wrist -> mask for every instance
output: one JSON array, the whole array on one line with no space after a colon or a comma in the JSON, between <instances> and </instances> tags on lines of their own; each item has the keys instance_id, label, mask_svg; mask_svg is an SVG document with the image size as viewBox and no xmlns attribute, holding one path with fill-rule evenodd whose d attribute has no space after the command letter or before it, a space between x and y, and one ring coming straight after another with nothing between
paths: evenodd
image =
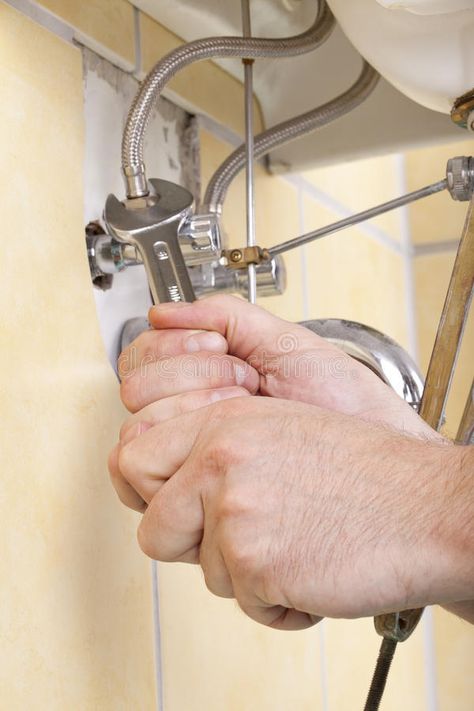
<instances>
[{"instance_id":1,"label":"wrist","mask_svg":"<svg viewBox=\"0 0 474 711\"><path fill-rule=\"evenodd\" d=\"M427 554L430 558L431 580L430 602L447 604L474 598L474 447L452 445L438 446L436 460L430 463L435 466L435 472L426 471L427 483L434 477L433 489L427 488L427 498L431 499L429 508L431 519L428 538Z\"/></svg>"}]
</instances>

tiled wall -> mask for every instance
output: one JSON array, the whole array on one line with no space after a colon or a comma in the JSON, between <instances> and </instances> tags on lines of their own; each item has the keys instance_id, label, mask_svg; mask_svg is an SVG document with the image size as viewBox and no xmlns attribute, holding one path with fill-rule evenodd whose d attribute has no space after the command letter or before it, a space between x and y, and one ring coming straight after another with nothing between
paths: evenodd
<instances>
[{"instance_id":1,"label":"tiled wall","mask_svg":"<svg viewBox=\"0 0 474 711\"><path fill-rule=\"evenodd\" d=\"M153 627L148 563L137 551L134 534L137 517L119 507L108 484L104 463L123 414L113 376L100 337L83 245L83 162L87 156L84 129L82 58L77 41L137 78L180 40L124 0L0 1L0 45L2 114L1 153L9 178L4 223L2 313L8 341L3 349L2 416L11 436L2 452L7 546L0 563L6 585L0 613L8 647L0 674L8 709L151 709L155 707L155 676L152 645L158 626ZM362 707L378 645L371 621L327 621L312 630L288 635L261 627L242 616L233 602L210 596L196 567L159 565L162 664L157 666L159 705L167 711L310 711L347 711ZM465 209L444 195L321 241L286 256L289 287L285 295L261 303L287 319L333 316L357 319L385 331L406 346L426 366ZM375 159L286 178L257 170L257 227L259 243L269 245L442 177L447 156L473 152L467 144ZM436 609L397 653L383 710L466 711L472 709L474 675L469 672L474 646L471 628ZM242 133L242 85L208 61L178 75L167 95L200 114L201 175L203 184L230 149L232 136ZM453 433L472 373L473 326L467 332L447 425ZM244 223L243 180L234 182L223 217L233 244L241 243ZM18 209L18 194L26 205Z\"/></svg>"},{"instance_id":2,"label":"tiled wall","mask_svg":"<svg viewBox=\"0 0 474 711\"><path fill-rule=\"evenodd\" d=\"M1 584L0 626L1 632L0 707L13 711L75 709L153 709L155 700L149 564L135 548L136 515L121 508L107 480L105 462L124 414L120 404L115 376L106 358L97 320L84 244L84 115L82 58L80 49L1 2L0 7L0 92L1 110L0 153L2 166L1 315L1 347L0 404L2 425L0 574Z\"/></svg>"}]
</instances>

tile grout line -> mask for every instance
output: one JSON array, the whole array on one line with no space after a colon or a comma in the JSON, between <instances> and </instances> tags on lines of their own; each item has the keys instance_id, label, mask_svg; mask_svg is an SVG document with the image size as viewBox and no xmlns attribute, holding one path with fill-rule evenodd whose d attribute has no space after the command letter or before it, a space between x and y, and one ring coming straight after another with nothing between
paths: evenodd
<instances>
[{"instance_id":1,"label":"tile grout line","mask_svg":"<svg viewBox=\"0 0 474 711\"><path fill-rule=\"evenodd\" d=\"M79 41L83 41L86 46L108 61L118 65L120 69L137 77L142 75L142 61L140 19L140 10L134 6L135 65L131 70L123 67L121 63L114 62L109 51L100 51L99 43L89 43L79 30L46 9L32 0L0 0L12 7L36 23L70 44L75 44L75 38ZM297 173L296 175L279 175L281 179L297 187L322 206L343 217L353 214L353 210L338 201L330 195L318 189ZM242 138L235 132L217 121L208 115L197 112L201 127L219 139L228 143L235 148L242 143ZM369 224L363 223L357 227L361 233L401 255L402 250L396 241L384 231ZM441 242L432 242L420 245L416 245L413 249L415 257L457 250L457 240L448 239Z\"/></svg>"},{"instance_id":2,"label":"tile grout line","mask_svg":"<svg viewBox=\"0 0 474 711\"><path fill-rule=\"evenodd\" d=\"M280 176L278 177L295 186L299 186L307 195L321 206L342 218L348 217L354 214L354 211L327 193L317 188L300 175L296 175ZM402 247L389 235L383 230L368 223L364 222L356 226L360 233L368 237L399 255L402 253Z\"/></svg>"},{"instance_id":3,"label":"tile grout line","mask_svg":"<svg viewBox=\"0 0 474 711\"><path fill-rule=\"evenodd\" d=\"M163 685L162 662L161 630L160 613L159 587L158 574L158 565L156 560L151 561L152 583L152 595L153 617L153 633L155 666L155 682L156 704L157 711L164 711L164 700Z\"/></svg>"},{"instance_id":4,"label":"tile grout line","mask_svg":"<svg viewBox=\"0 0 474 711\"><path fill-rule=\"evenodd\" d=\"M400 228L404 279L405 314L407 326L408 348L410 354L417 364L419 362L418 329L416 310L416 300L413 263L414 255L414 250L412 244L409 211L408 205L399 209ZM395 164L397 188L400 194L407 192L405 159L402 154L397 155Z\"/></svg>"},{"instance_id":5,"label":"tile grout line","mask_svg":"<svg viewBox=\"0 0 474 711\"><path fill-rule=\"evenodd\" d=\"M303 318L305 320L311 319L310 312L309 275L308 270L308 256L306 246L303 246L300 251L300 262L302 279L301 290L302 288ZM297 191L298 219L298 228L302 234L305 229L305 221L304 198L303 191L298 186Z\"/></svg>"},{"instance_id":6,"label":"tile grout line","mask_svg":"<svg viewBox=\"0 0 474 711\"><path fill-rule=\"evenodd\" d=\"M37 24L51 32L61 39L73 45L74 35L74 30L71 25L56 16L40 5L36 4L33 0L3 0L4 3L10 6Z\"/></svg>"},{"instance_id":7,"label":"tile grout line","mask_svg":"<svg viewBox=\"0 0 474 711\"><path fill-rule=\"evenodd\" d=\"M429 607L424 610L422 623L424 658L425 676L427 680L426 689L426 698L428 711L439 711L439 705L436 680L437 676L436 669L436 652L434 632L434 626L433 609Z\"/></svg>"},{"instance_id":8,"label":"tile grout line","mask_svg":"<svg viewBox=\"0 0 474 711\"><path fill-rule=\"evenodd\" d=\"M75 47L81 49L82 46L86 47L121 70L128 74L133 74L134 69L126 59L104 45L93 37L85 33L79 28L73 25L33 0L0 0L14 9L41 27L47 30L62 40Z\"/></svg>"},{"instance_id":9,"label":"tile grout line","mask_svg":"<svg viewBox=\"0 0 474 711\"><path fill-rule=\"evenodd\" d=\"M354 211L339 201L310 183L299 174L286 174L275 176L297 188L320 205L342 217L353 215ZM197 114L201 128L220 140L228 143L234 148L242 144L242 138L236 133L206 114ZM383 230L372 225L368 221L357 226L357 228L361 233L370 238L403 257L403 247ZM448 239L440 242L431 242L421 245L417 245L412 248L414 257L456 250L458 243L457 239Z\"/></svg>"},{"instance_id":10,"label":"tile grout line","mask_svg":"<svg viewBox=\"0 0 474 711\"><path fill-rule=\"evenodd\" d=\"M459 238L455 238L451 239L443 240L436 242L429 242L422 244L417 244L412 246L413 257L417 258L417 257L450 252L456 252L459 245Z\"/></svg>"},{"instance_id":11,"label":"tile grout line","mask_svg":"<svg viewBox=\"0 0 474 711\"><path fill-rule=\"evenodd\" d=\"M229 144L232 148L236 148L242 145L243 139L234 130L223 125L209 115L201 113L197 115L200 128L207 131L214 137Z\"/></svg>"},{"instance_id":12,"label":"tile grout line","mask_svg":"<svg viewBox=\"0 0 474 711\"><path fill-rule=\"evenodd\" d=\"M328 682L327 674L326 653L326 637L325 633L326 631L325 626L326 620L322 619L318 625L319 646L320 664L321 692L321 696L322 704L321 711L329 711L329 705Z\"/></svg>"}]
</instances>

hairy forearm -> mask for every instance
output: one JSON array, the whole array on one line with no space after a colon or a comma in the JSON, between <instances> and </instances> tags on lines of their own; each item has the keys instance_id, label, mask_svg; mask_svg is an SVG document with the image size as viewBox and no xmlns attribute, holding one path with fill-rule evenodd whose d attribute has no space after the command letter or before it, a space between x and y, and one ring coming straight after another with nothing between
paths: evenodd
<instances>
[{"instance_id":1,"label":"hairy forearm","mask_svg":"<svg viewBox=\"0 0 474 711\"><path fill-rule=\"evenodd\" d=\"M437 573L436 587L438 588L439 601L448 609L459 616L474 622L474 602L468 602L474 600L474 447L448 446L439 458L439 473L444 483L437 493L439 499L434 511L438 510L438 516L434 515L431 531L431 539L434 554L433 566Z\"/></svg>"}]
</instances>

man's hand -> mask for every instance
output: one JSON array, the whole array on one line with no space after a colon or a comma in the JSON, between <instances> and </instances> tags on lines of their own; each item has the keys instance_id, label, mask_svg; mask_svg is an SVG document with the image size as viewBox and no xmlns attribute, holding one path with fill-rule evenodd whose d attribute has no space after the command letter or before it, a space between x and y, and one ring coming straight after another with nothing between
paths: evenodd
<instances>
[{"instance_id":1,"label":"man's hand","mask_svg":"<svg viewBox=\"0 0 474 711\"><path fill-rule=\"evenodd\" d=\"M155 401L194 391L200 407L216 399L215 390L225 388L222 397L232 397L249 393L301 401L344 413L356 415L367 420L383 422L399 429L430 438L436 436L421 418L370 370L306 328L280 319L262 309L234 297L220 295L190 304L184 303L157 305L150 310L149 319L154 329L144 333L125 350L119 361L122 399L129 410L135 412L149 405L148 414L152 419Z\"/></svg>"},{"instance_id":2,"label":"man's hand","mask_svg":"<svg viewBox=\"0 0 474 711\"><path fill-rule=\"evenodd\" d=\"M448 603L471 598L474 582L472 469L461 464L466 448L411 438L379 425L305 404L261 397L233 398L194 411L193 392L188 403L185 396L164 404L166 418L151 427L138 421L124 428L122 442L111 461L112 480L129 485L148 505L139 528L139 544L148 555L159 560L201 563L208 588L217 595L236 598L243 610L253 619L278 628L295 629L314 624L321 616L342 617L364 616L440 602Z\"/></svg>"}]
</instances>

